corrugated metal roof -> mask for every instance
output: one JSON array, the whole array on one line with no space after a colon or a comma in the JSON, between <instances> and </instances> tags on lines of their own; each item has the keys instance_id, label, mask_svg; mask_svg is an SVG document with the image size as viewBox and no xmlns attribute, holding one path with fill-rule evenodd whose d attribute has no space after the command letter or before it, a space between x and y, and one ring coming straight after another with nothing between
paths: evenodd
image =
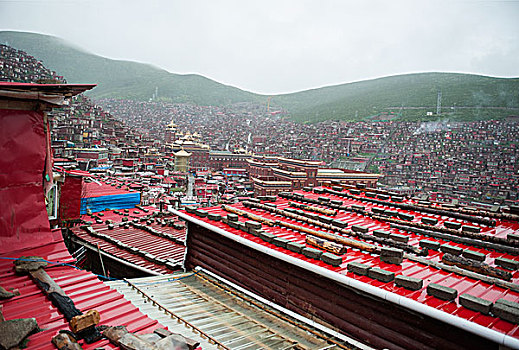
<instances>
[{"instance_id":1,"label":"corrugated metal roof","mask_svg":"<svg viewBox=\"0 0 519 350\"><path fill-rule=\"evenodd\" d=\"M155 305L147 299L135 289L123 281L106 282L112 289L116 290L120 293L143 313L156 320L167 327L172 333L180 333L199 342L201 347L205 350L208 349L219 349L216 345L209 342L207 338L201 336L195 332L191 332L189 328L184 324L179 322L168 314L158 308L156 304ZM139 285L143 283L165 283L172 277L170 276L151 278L134 279L128 280L133 284Z\"/></svg>"},{"instance_id":2,"label":"corrugated metal roof","mask_svg":"<svg viewBox=\"0 0 519 350\"><path fill-rule=\"evenodd\" d=\"M101 316L101 324L108 325L127 325L128 331L142 333L149 333L162 326L156 320L152 320L142 313L120 294L103 283L93 274L85 271L81 271L69 266L51 265L45 269L49 275L64 291L74 302L76 307L83 312L92 309L98 310ZM63 316L29 277L16 275L13 268L13 260L7 260L5 254L0 261L0 285L7 289L18 289L21 294L10 299L0 300L4 317L7 320L19 318L36 318L39 328L43 330L29 337L28 348L49 349L56 349L51 342L52 337L60 330L69 330L69 325ZM47 260L55 262L74 263L62 240L58 240L52 243L35 248L21 250L9 253L8 258L18 258L22 256L40 256ZM83 344L83 349L94 349L99 347L116 348L105 339L91 344Z\"/></svg>"},{"instance_id":3,"label":"corrugated metal roof","mask_svg":"<svg viewBox=\"0 0 519 350\"><path fill-rule=\"evenodd\" d=\"M158 213L158 209L153 207L134 208L136 209L108 211L102 212L103 216L96 214L82 216L83 220L92 223L92 230L99 235L94 234L80 227L75 227L71 229L72 234L80 240L99 247L102 251L139 267L161 274L167 274L177 270L181 267L185 252L185 225L175 216L165 217L170 222L166 223L160 218L152 216ZM159 234L153 234L141 227L142 224ZM116 223L113 229L109 229L108 220ZM137 248L140 252L132 251L130 247ZM124 219L131 221L125 225ZM159 237L162 233L167 237ZM161 259L154 262L154 258ZM178 228L172 226L176 224Z\"/></svg>"},{"instance_id":4,"label":"corrugated metal roof","mask_svg":"<svg viewBox=\"0 0 519 350\"><path fill-rule=\"evenodd\" d=\"M140 278L123 281L107 282L109 286L116 289L144 312L167 326L170 331L186 329L184 322L177 320L177 316L205 334L193 336L199 341L204 349L216 349L218 344L207 343L213 340L230 349L341 349L338 345L328 343L329 337L313 329L313 334L302 328L284 320L276 315L266 311L267 307L259 302L255 305L249 302L250 298L244 297L241 293L230 287L217 281L201 271L196 273ZM347 343L337 341L346 348L352 348Z\"/></svg>"},{"instance_id":5,"label":"corrugated metal roof","mask_svg":"<svg viewBox=\"0 0 519 350\"><path fill-rule=\"evenodd\" d=\"M98 182L85 182L83 186L83 193L82 197L87 197L87 198L103 196L116 195L122 194L135 193L135 190L129 190L121 188L118 188L119 184L109 184L102 182L96 181Z\"/></svg>"},{"instance_id":6,"label":"corrugated metal roof","mask_svg":"<svg viewBox=\"0 0 519 350\"><path fill-rule=\"evenodd\" d=\"M457 297L454 302L444 301L427 294L426 288L431 282L456 289L459 295L466 293L494 302L501 298L519 303L519 293L474 279L421 264L404 258L403 263L399 265L384 263L378 256L350 248L342 255L343 263L337 268L318 260L314 260L264 241L260 238L231 227L220 221L216 221L186 213L186 214L259 244L322 267L365 283L406 297L448 313L484 326L519 339L519 326L495 317L470 310L462 306ZM409 244L418 248L420 241L425 239L483 253L487 256L485 262L495 268L495 259L500 257L519 261L519 257L508 254L428 237L391 228L389 224L352 212L340 210L333 218L347 222L349 228L353 225L362 225L368 227L370 233L375 230L381 229L409 237ZM347 265L352 262L361 263L403 275L423 279L424 283L420 290L412 291L396 286L394 282L385 283L366 276L359 276L347 271ZM484 234L505 238L508 233L519 233L519 222L498 219L495 227L476 225L481 227ZM310 198L328 197L332 200L340 200L345 206L363 205L369 212L373 206L382 207L384 206L359 200L332 195L302 191L294 191ZM232 206L271 220L280 220L315 230L327 231L321 228L295 221L263 210L245 207L240 203ZM263 230L290 241L305 244L306 235L277 226L271 227L263 225ZM422 216L437 218L440 225L446 221L468 223L449 217L399 209L398 211L414 215L413 222L419 222ZM429 249L428 260L440 262L443 253ZM289 200L278 197L274 203L278 209L289 208ZM224 216L229 214L220 207L204 208L206 212ZM511 283L519 283L519 271L512 271ZM240 217L239 220L244 222L250 219ZM385 209L395 210L392 206ZM299 202L292 199L290 201Z\"/></svg>"},{"instance_id":7,"label":"corrugated metal roof","mask_svg":"<svg viewBox=\"0 0 519 350\"><path fill-rule=\"evenodd\" d=\"M85 222L91 224L96 225L96 219L104 221L110 220L113 222L122 222L125 217L129 219L127 220L139 219L143 217L148 216L154 213L159 212L159 208L156 208L152 206L147 206L143 207L137 207L133 209L110 210L102 211L101 213L87 214L83 214L80 218Z\"/></svg>"}]
</instances>

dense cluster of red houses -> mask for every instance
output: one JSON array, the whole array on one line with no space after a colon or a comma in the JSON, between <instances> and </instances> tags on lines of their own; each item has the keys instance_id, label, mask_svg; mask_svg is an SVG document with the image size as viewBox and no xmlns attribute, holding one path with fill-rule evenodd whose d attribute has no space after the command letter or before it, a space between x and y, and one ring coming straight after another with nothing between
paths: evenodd
<instances>
[{"instance_id":1,"label":"dense cluster of red houses","mask_svg":"<svg viewBox=\"0 0 519 350\"><path fill-rule=\"evenodd\" d=\"M193 170L222 170L226 168L246 168L251 154L323 161L331 168L343 168L359 171L370 171L384 175L379 182L388 188L408 194L426 192L432 199L447 200L457 199L467 203L475 201L491 204L495 202L513 204L518 200L517 135L519 126L516 121L445 122L409 122L387 121L354 123L329 121L312 124L297 124L277 114L265 113L265 106L245 104L222 107L156 102L143 102L116 100L102 100L95 103L82 95L52 113L53 147L57 158L73 157L80 169L106 168L108 161L120 166L125 158L159 165L174 161L172 154L182 148L191 154L189 167ZM42 78L63 81L62 77L48 70L37 60L21 51L2 45L3 79L14 81L36 81ZM174 121L174 133L168 126ZM169 142L173 147L164 147Z\"/></svg>"},{"instance_id":2,"label":"dense cluster of red houses","mask_svg":"<svg viewBox=\"0 0 519 350\"><path fill-rule=\"evenodd\" d=\"M434 198L450 200L456 198L466 202L475 201L513 203L518 200L517 135L519 124L513 119L470 122L404 122L394 121L364 122L345 122L329 121L312 124L297 124L287 119L265 114L260 105L240 105L235 108L173 104L164 102L141 102L105 100L100 103L118 115L122 115L134 128L143 128L150 124L156 138L169 140L166 126L173 120L178 130L204 136L204 142L212 150L244 150L259 155L303 159L322 160L331 167L380 173L385 176L379 182L394 190L409 193L427 191ZM201 168L211 165L210 150L193 144L188 146L193 154L191 166Z\"/></svg>"},{"instance_id":3,"label":"dense cluster of red houses","mask_svg":"<svg viewBox=\"0 0 519 350\"><path fill-rule=\"evenodd\" d=\"M56 74L56 72L52 71L45 67L41 61L23 51L16 49L4 44L0 44L0 69L1 73L0 77L0 81L27 82L36 82L41 81L62 83L66 83L66 81L63 77Z\"/></svg>"},{"instance_id":4,"label":"dense cluster of red houses","mask_svg":"<svg viewBox=\"0 0 519 350\"><path fill-rule=\"evenodd\" d=\"M434 197L449 197L467 201L480 199L487 201L496 200L500 202L507 200L511 203L519 199L519 145L517 136L519 132L519 123L510 121L479 121L467 123L454 122L444 123L424 123L420 125L413 123L399 123L398 127L376 155L372 163L384 176L384 183L391 185L403 184L430 193Z\"/></svg>"}]
</instances>

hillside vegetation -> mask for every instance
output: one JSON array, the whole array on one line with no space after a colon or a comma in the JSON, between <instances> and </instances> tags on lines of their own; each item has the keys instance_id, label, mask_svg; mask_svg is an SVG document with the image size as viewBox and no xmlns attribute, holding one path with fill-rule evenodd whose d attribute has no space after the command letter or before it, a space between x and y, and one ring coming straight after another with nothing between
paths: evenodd
<instances>
[{"instance_id":1,"label":"hillside vegetation","mask_svg":"<svg viewBox=\"0 0 519 350\"><path fill-rule=\"evenodd\" d=\"M193 74L182 75L171 73L151 65L135 62L109 59L86 52L56 37L32 33L2 31L0 35L0 41L18 49L22 50L41 60L46 67L55 71L64 76L68 83L95 83L99 85L89 94L97 98L118 98L148 101L158 88L158 95L167 101L205 105L221 105L247 101L256 102L258 95L225 85L199 75Z\"/></svg>"},{"instance_id":2,"label":"hillside vegetation","mask_svg":"<svg viewBox=\"0 0 519 350\"><path fill-rule=\"evenodd\" d=\"M436 107L438 91L442 91L442 116L449 116L455 119L486 119L492 115L500 117L512 114L519 114L519 79L505 79L466 74L446 73L421 73L415 74L401 75L327 87L273 97L271 103L278 104L289 110L296 120L303 121L315 121L327 119L352 120L393 112L397 114L401 113L400 119L423 119L427 112L436 112ZM504 109L490 109L485 107L500 107Z\"/></svg>"},{"instance_id":3,"label":"hillside vegetation","mask_svg":"<svg viewBox=\"0 0 519 350\"><path fill-rule=\"evenodd\" d=\"M441 116L426 116L427 112L436 112L437 91L442 91L442 117L454 120L470 120L496 118L519 114L519 78L499 78L457 73L418 73L387 77L273 96L270 103L271 110L281 108L287 111L290 117L300 122L312 122L331 119L336 120L383 120L395 118L407 120L433 119ZM97 83L98 87L89 94L95 98L116 98L146 101L150 99L158 88L159 98L165 101L206 105L225 105L240 102L248 102L266 104L267 97L238 89L195 74L184 75L171 73L148 64L110 59L89 53L55 37L31 33L2 31L0 35L0 42L25 51L43 61L45 66L63 75L69 83Z\"/></svg>"}]
</instances>

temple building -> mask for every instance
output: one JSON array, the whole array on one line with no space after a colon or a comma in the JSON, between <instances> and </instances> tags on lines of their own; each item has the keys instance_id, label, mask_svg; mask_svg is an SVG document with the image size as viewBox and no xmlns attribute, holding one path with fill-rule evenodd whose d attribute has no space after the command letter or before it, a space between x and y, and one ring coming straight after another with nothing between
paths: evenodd
<instances>
[{"instance_id":1,"label":"temple building","mask_svg":"<svg viewBox=\"0 0 519 350\"><path fill-rule=\"evenodd\" d=\"M167 147L172 152L178 152L181 150L191 154L189 162L189 169L196 171L203 170L222 170L225 168L246 168L248 159L252 157L250 153L243 149L239 149L234 151L227 151L211 150L211 147L201 141L201 135L195 131L194 133L186 132L185 134L177 130L176 124L170 123L166 129L166 140L168 143Z\"/></svg>"},{"instance_id":2,"label":"temple building","mask_svg":"<svg viewBox=\"0 0 519 350\"><path fill-rule=\"evenodd\" d=\"M247 162L252 156L251 154L242 149L239 149L233 152L229 151L221 151L211 150L209 153L209 168L216 170L222 170L226 168L247 168Z\"/></svg>"},{"instance_id":3,"label":"temple building","mask_svg":"<svg viewBox=\"0 0 519 350\"><path fill-rule=\"evenodd\" d=\"M178 127L172 120L166 127L164 136L165 142L170 143L174 142L177 138L177 129Z\"/></svg>"},{"instance_id":4,"label":"temple building","mask_svg":"<svg viewBox=\"0 0 519 350\"><path fill-rule=\"evenodd\" d=\"M174 171L187 172L189 168L189 160L192 154L187 152L183 149L181 149L181 150L175 153L174 152L175 160Z\"/></svg>"},{"instance_id":5,"label":"temple building","mask_svg":"<svg viewBox=\"0 0 519 350\"><path fill-rule=\"evenodd\" d=\"M274 195L280 192L291 190L297 190L306 187L313 187L320 186L326 183L334 182L343 184L354 185L360 183L370 188L376 188L378 179L383 175L342 169L328 168L324 167L324 162L319 161L292 159L281 157L254 156L247 160L247 165L250 179L253 183L255 195L265 196L266 195Z\"/></svg>"}]
</instances>

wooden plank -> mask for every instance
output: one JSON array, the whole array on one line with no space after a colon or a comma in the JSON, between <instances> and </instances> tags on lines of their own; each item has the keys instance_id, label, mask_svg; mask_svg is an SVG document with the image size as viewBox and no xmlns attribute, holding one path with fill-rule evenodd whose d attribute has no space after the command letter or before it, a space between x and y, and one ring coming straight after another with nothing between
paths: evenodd
<instances>
[{"instance_id":1,"label":"wooden plank","mask_svg":"<svg viewBox=\"0 0 519 350\"><path fill-rule=\"evenodd\" d=\"M340 244L310 235L306 235L306 243L313 246L327 251L333 253L337 255L341 255L345 253L347 249L343 246L345 245Z\"/></svg>"},{"instance_id":2,"label":"wooden plank","mask_svg":"<svg viewBox=\"0 0 519 350\"><path fill-rule=\"evenodd\" d=\"M498 269L487 264L483 262L449 254L444 254L442 258L442 262L449 265L454 265L467 270L473 271L477 273L485 275L502 279L508 281L512 280L512 275L510 272Z\"/></svg>"}]
</instances>

